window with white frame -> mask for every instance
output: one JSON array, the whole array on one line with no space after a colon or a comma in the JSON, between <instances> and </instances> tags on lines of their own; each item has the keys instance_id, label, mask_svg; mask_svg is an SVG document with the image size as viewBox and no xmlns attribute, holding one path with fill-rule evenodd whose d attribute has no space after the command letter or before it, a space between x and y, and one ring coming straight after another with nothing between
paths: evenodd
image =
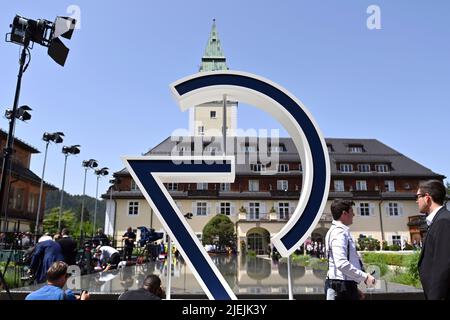
<instances>
[{"instance_id":1,"label":"window with white frame","mask_svg":"<svg viewBox=\"0 0 450 320\"><path fill-rule=\"evenodd\" d=\"M358 164L358 171L361 172L370 172L370 164Z\"/></svg>"},{"instance_id":2,"label":"window with white frame","mask_svg":"<svg viewBox=\"0 0 450 320\"><path fill-rule=\"evenodd\" d=\"M230 191L231 187L231 184L229 183L221 183L220 186L220 191Z\"/></svg>"},{"instance_id":3,"label":"window with white frame","mask_svg":"<svg viewBox=\"0 0 450 320\"><path fill-rule=\"evenodd\" d=\"M250 167L251 171L256 172L266 171L266 165L262 164L250 164Z\"/></svg>"},{"instance_id":4,"label":"window with white frame","mask_svg":"<svg viewBox=\"0 0 450 320\"><path fill-rule=\"evenodd\" d=\"M135 191L139 190L137 185L133 179L131 179L131 184L130 189L131 191Z\"/></svg>"},{"instance_id":5,"label":"window with white frame","mask_svg":"<svg viewBox=\"0 0 450 320\"><path fill-rule=\"evenodd\" d=\"M221 214L229 216L231 213L231 203L229 202L221 202L220 205L220 214Z\"/></svg>"},{"instance_id":6,"label":"window with white frame","mask_svg":"<svg viewBox=\"0 0 450 320\"><path fill-rule=\"evenodd\" d=\"M345 191L344 182L343 180L334 180L334 188L335 192L343 192Z\"/></svg>"},{"instance_id":7,"label":"window with white frame","mask_svg":"<svg viewBox=\"0 0 450 320\"><path fill-rule=\"evenodd\" d=\"M199 126L198 129L198 135L204 135L204 130L205 132L204 127L205 126Z\"/></svg>"},{"instance_id":8,"label":"window with white frame","mask_svg":"<svg viewBox=\"0 0 450 320\"><path fill-rule=\"evenodd\" d=\"M391 202L391 203L388 204L388 210L389 216L399 216L400 214L400 210L399 205L400 204Z\"/></svg>"},{"instance_id":9,"label":"window with white frame","mask_svg":"<svg viewBox=\"0 0 450 320\"><path fill-rule=\"evenodd\" d=\"M289 164L279 164L278 167L278 172L288 172L289 170Z\"/></svg>"},{"instance_id":10,"label":"window with white frame","mask_svg":"<svg viewBox=\"0 0 450 320\"><path fill-rule=\"evenodd\" d=\"M364 180L357 180L356 183L356 190L359 191L367 191L367 182Z\"/></svg>"},{"instance_id":11,"label":"window with white frame","mask_svg":"<svg viewBox=\"0 0 450 320\"><path fill-rule=\"evenodd\" d=\"M288 190L288 180L277 180L277 190L286 191Z\"/></svg>"},{"instance_id":12,"label":"window with white frame","mask_svg":"<svg viewBox=\"0 0 450 320\"><path fill-rule=\"evenodd\" d=\"M393 235L392 234L391 239L393 245L397 245L401 246L401 235Z\"/></svg>"},{"instance_id":13,"label":"window with white frame","mask_svg":"<svg viewBox=\"0 0 450 320\"><path fill-rule=\"evenodd\" d=\"M177 191L178 189L178 183L168 183L167 186L168 191Z\"/></svg>"},{"instance_id":14,"label":"window with white frame","mask_svg":"<svg viewBox=\"0 0 450 320\"><path fill-rule=\"evenodd\" d=\"M374 167L376 167L376 171L380 173L388 173L389 171L389 166L386 164L378 164Z\"/></svg>"},{"instance_id":15,"label":"window with white frame","mask_svg":"<svg viewBox=\"0 0 450 320\"><path fill-rule=\"evenodd\" d=\"M197 202L196 205L196 215L199 216L206 216L207 214L207 202Z\"/></svg>"},{"instance_id":16,"label":"window with white frame","mask_svg":"<svg viewBox=\"0 0 450 320\"><path fill-rule=\"evenodd\" d=\"M197 190L207 190L208 188L208 183L197 183Z\"/></svg>"},{"instance_id":17,"label":"window with white frame","mask_svg":"<svg viewBox=\"0 0 450 320\"><path fill-rule=\"evenodd\" d=\"M340 171L343 172L353 172L353 165L351 164L340 164Z\"/></svg>"},{"instance_id":18,"label":"window with white frame","mask_svg":"<svg viewBox=\"0 0 450 320\"><path fill-rule=\"evenodd\" d=\"M368 203L359 203L358 208L358 212L359 216L370 216L370 204Z\"/></svg>"},{"instance_id":19,"label":"window with white frame","mask_svg":"<svg viewBox=\"0 0 450 320\"><path fill-rule=\"evenodd\" d=\"M139 214L139 202L137 201L129 201L128 204L128 215L134 216Z\"/></svg>"},{"instance_id":20,"label":"window with white frame","mask_svg":"<svg viewBox=\"0 0 450 320\"><path fill-rule=\"evenodd\" d=\"M259 180L250 180L248 181L249 183L249 191L256 192L260 191L259 190Z\"/></svg>"},{"instance_id":21,"label":"window with white frame","mask_svg":"<svg viewBox=\"0 0 450 320\"><path fill-rule=\"evenodd\" d=\"M254 220L258 220L260 217L260 203L258 202L250 202L249 205L249 219Z\"/></svg>"},{"instance_id":22,"label":"window with white frame","mask_svg":"<svg viewBox=\"0 0 450 320\"><path fill-rule=\"evenodd\" d=\"M278 219L283 220L289 219L289 209L290 207L288 202L280 202L278 205Z\"/></svg>"},{"instance_id":23,"label":"window with white frame","mask_svg":"<svg viewBox=\"0 0 450 320\"><path fill-rule=\"evenodd\" d=\"M349 145L348 149L350 153L363 153L364 151L364 149L362 145Z\"/></svg>"},{"instance_id":24,"label":"window with white frame","mask_svg":"<svg viewBox=\"0 0 450 320\"><path fill-rule=\"evenodd\" d=\"M210 118L212 119L216 119L216 111L210 111Z\"/></svg>"},{"instance_id":25,"label":"window with white frame","mask_svg":"<svg viewBox=\"0 0 450 320\"><path fill-rule=\"evenodd\" d=\"M395 192L395 182L392 180L386 180L385 183L385 190L388 192Z\"/></svg>"}]
</instances>

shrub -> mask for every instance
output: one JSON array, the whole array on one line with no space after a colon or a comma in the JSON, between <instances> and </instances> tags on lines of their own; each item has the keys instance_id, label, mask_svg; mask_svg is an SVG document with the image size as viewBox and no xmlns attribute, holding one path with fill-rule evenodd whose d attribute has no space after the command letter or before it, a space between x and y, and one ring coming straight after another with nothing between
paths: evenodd
<instances>
[{"instance_id":1,"label":"shrub","mask_svg":"<svg viewBox=\"0 0 450 320\"><path fill-rule=\"evenodd\" d=\"M312 258L311 259L309 263L309 266L314 269L321 270L327 270L328 268L327 260L326 259Z\"/></svg>"},{"instance_id":2,"label":"shrub","mask_svg":"<svg viewBox=\"0 0 450 320\"><path fill-rule=\"evenodd\" d=\"M419 282L420 282L419 277L418 263L420 256L420 252L416 252L413 254L408 256L405 262L405 266L407 267L408 272L411 276L414 279Z\"/></svg>"},{"instance_id":3,"label":"shrub","mask_svg":"<svg viewBox=\"0 0 450 320\"><path fill-rule=\"evenodd\" d=\"M358 239L358 246L360 250L369 251L379 250L380 248L380 243L378 239L366 237L362 238L363 237L359 238Z\"/></svg>"},{"instance_id":4,"label":"shrub","mask_svg":"<svg viewBox=\"0 0 450 320\"><path fill-rule=\"evenodd\" d=\"M308 266L310 262L311 257L308 255L293 255L292 258L292 263L294 263L301 266Z\"/></svg>"}]
</instances>

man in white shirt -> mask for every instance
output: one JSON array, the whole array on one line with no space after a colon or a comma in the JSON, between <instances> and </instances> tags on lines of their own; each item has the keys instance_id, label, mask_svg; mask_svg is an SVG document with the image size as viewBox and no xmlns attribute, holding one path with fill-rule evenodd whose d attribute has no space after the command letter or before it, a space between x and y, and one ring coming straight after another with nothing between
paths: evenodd
<instances>
[{"instance_id":1,"label":"man in white shirt","mask_svg":"<svg viewBox=\"0 0 450 320\"><path fill-rule=\"evenodd\" d=\"M353 222L354 215L352 206L355 204L350 200L340 200L336 199L331 205L331 210L333 218L333 223L325 238L325 243L328 260L328 267L329 267L325 284L326 300L359 300L364 297L363 293L358 289L357 285L362 281L367 285L373 285L376 279L371 275L363 271L362 263L356 249L355 244L349 232L349 227Z\"/></svg>"},{"instance_id":2,"label":"man in white shirt","mask_svg":"<svg viewBox=\"0 0 450 320\"><path fill-rule=\"evenodd\" d=\"M98 257L102 264L106 264L106 268L102 271L108 271L108 270L117 268L118 265L120 261L120 256L119 251L112 247L108 246L98 246L96 249L96 256Z\"/></svg>"}]
</instances>

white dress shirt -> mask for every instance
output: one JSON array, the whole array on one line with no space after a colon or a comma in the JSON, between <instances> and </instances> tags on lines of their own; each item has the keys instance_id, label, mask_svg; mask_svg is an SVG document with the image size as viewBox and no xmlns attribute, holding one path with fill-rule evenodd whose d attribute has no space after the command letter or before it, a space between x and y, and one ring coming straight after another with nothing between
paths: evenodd
<instances>
[{"instance_id":1,"label":"white dress shirt","mask_svg":"<svg viewBox=\"0 0 450 320\"><path fill-rule=\"evenodd\" d=\"M344 225L339 221L333 221L331 226L325 238L326 251L329 259L329 269L327 275L329 279L348 280L354 281L358 283L365 280L369 275L361 270L361 261L356 249L355 243L354 242L350 235L348 226Z\"/></svg>"},{"instance_id":2,"label":"white dress shirt","mask_svg":"<svg viewBox=\"0 0 450 320\"><path fill-rule=\"evenodd\" d=\"M426 221L428 226L432 226L431 225L436 214L443 206L440 206L434 210L426 217Z\"/></svg>"}]
</instances>

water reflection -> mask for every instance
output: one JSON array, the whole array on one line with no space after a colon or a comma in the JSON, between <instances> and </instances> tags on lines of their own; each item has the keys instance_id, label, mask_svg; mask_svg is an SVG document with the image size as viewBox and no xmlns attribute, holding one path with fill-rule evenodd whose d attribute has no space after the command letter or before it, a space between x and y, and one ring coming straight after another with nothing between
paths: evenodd
<instances>
[{"instance_id":1,"label":"water reflection","mask_svg":"<svg viewBox=\"0 0 450 320\"><path fill-rule=\"evenodd\" d=\"M287 262L275 262L267 258L217 255L211 257L229 285L236 294L288 294L287 271ZM130 266L117 270L87 275L80 277L80 288L73 288L76 290L85 289L90 292L103 293L121 293L127 290L137 289L142 286L145 277L150 274L158 275L165 287L168 271L167 261L157 261L135 266ZM292 265L293 293L323 293L323 285L327 270L315 270L311 268ZM189 267L184 263L183 259L174 259L171 269L171 294L204 294L204 293ZM408 290L415 291L408 288L387 286L381 288L381 292L395 292ZM34 291L36 287L21 288L21 290Z\"/></svg>"}]
</instances>

